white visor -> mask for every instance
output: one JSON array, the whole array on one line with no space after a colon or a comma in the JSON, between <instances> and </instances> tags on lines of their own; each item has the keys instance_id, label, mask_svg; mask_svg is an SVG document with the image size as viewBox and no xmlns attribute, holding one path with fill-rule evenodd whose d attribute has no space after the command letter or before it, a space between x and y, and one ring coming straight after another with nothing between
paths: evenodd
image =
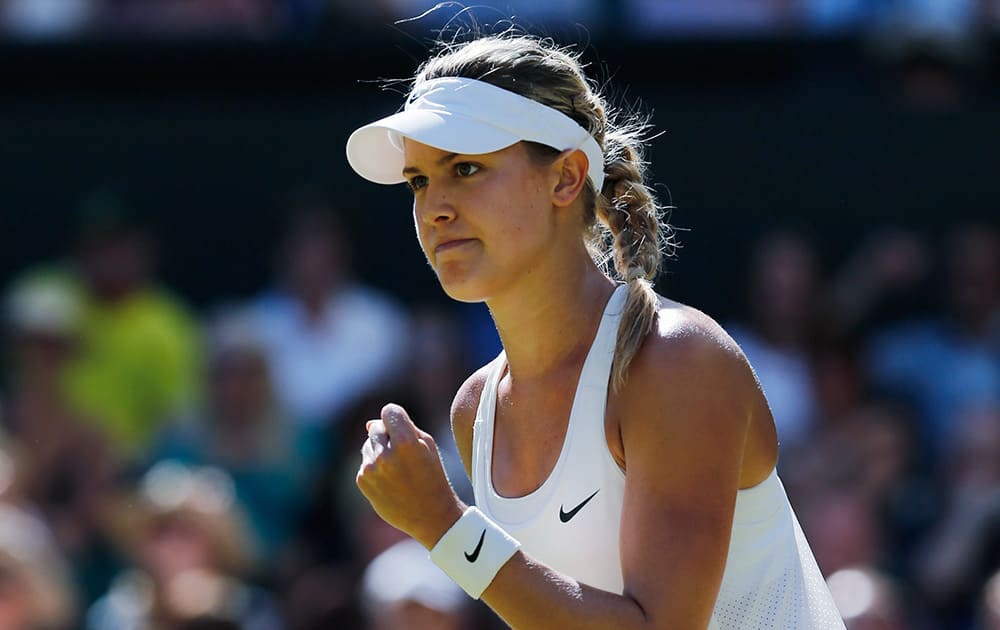
<instances>
[{"instance_id":1,"label":"white visor","mask_svg":"<svg viewBox=\"0 0 1000 630\"><path fill-rule=\"evenodd\" d=\"M578 149L584 152L589 162L588 175L599 192L604 180L604 163L603 152L594 138L574 120L553 108L485 82L461 77L444 77L423 82L411 93L403 110L355 130L349 138L346 147L348 162L359 175L379 184L394 184L403 182L404 155L402 138L406 137L445 151L468 155L477 155L500 150L523 140L536 142L559 150Z\"/></svg>"}]
</instances>

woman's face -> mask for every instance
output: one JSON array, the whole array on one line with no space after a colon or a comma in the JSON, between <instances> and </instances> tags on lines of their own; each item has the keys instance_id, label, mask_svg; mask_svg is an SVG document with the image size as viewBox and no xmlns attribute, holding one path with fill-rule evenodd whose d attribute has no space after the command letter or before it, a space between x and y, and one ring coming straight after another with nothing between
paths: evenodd
<instances>
[{"instance_id":1,"label":"woman's face","mask_svg":"<svg viewBox=\"0 0 1000 630\"><path fill-rule=\"evenodd\" d=\"M549 252L555 225L551 193L558 180L558 169L538 164L522 142L492 153L473 155L457 155L407 139L405 143L405 175L414 195L414 218L419 241L445 292L454 299L469 302L486 300L508 289L516 282L539 272L541 261Z\"/></svg>"}]
</instances>

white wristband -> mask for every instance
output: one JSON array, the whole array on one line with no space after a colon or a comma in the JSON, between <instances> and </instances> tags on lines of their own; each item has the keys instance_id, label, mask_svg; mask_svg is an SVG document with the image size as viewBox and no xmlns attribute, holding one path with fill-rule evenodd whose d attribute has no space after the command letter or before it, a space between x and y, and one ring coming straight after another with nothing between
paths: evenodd
<instances>
[{"instance_id":1,"label":"white wristband","mask_svg":"<svg viewBox=\"0 0 1000 630\"><path fill-rule=\"evenodd\" d=\"M430 553L431 560L447 574L473 598L478 599L492 581L500 569L520 548L520 543L487 517L474 506L470 506L434 546Z\"/></svg>"}]
</instances>

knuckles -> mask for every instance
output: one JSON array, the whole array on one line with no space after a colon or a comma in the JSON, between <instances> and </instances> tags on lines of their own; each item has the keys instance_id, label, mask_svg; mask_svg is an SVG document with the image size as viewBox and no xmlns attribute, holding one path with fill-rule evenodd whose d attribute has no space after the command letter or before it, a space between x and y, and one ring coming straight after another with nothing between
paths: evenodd
<instances>
[{"instance_id":1,"label":"knuckles","mask_svg":"<svg viewBox=\"0 0 1000 630\"><path fill-rule=\"evenodd\" d=\"M389 440L380 448L374 447L371 437L367 438L361 449L362 461L356 475L356 484L363 489L371 489L400 477L410 479L424 467L429 453L437 455L438 451L435 441L431 435L421 431L417 440L393 442Z\"/></svg>"},{"instance_id":2,"label":"knuckles","mask_svg":"<svg viewBox=\"0 0 1000 630\"><path fill-rule=\"evenodd\" d=\"M366 461L361 464L358 473L358 478L372 479L377 473L377 464L373 461Z\"/></svg>"}]
</instances>

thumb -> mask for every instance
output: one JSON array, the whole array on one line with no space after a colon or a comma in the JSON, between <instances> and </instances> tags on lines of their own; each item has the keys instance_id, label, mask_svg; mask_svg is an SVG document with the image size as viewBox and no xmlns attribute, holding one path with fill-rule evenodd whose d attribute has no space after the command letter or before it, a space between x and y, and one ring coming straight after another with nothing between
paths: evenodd
<instances>
[{"instance_id":1,"label":"thumb","mask_svg":"<svg viewBox=\"0 0 1000 630\"><path fill-rule=\"evenodd\" d=\"M409 417L407 413L400 405L393 403L389 403L384 406L381 411L381 417L384 423L391 442L404 442L415 441L421 436L421 432Z\"/></svg>"}]
</instances>

